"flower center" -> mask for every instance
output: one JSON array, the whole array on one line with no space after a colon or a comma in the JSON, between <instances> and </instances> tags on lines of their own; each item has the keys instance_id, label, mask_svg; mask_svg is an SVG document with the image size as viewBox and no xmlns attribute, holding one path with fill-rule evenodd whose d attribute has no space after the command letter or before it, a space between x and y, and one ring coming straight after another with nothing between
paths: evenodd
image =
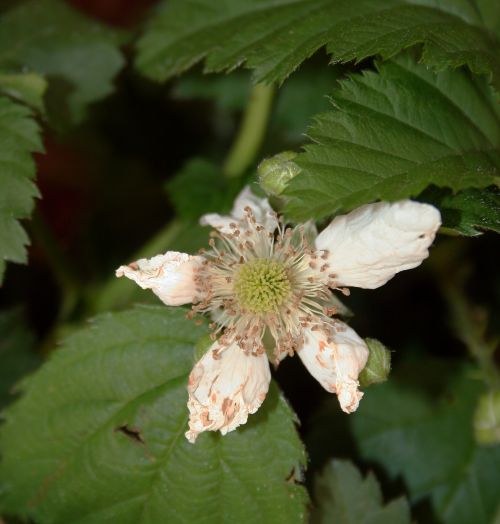
<instances>
[{"instance_id":1,"label":"flower center","mask_svg":"<svg viewBox=\"0 0 500 524\"><path fill-rule=\"evenodd\" d=\"M291 286L283 264L274 260L264 259L256 259L241 266L236 276L234 284L234 291L239 303L241 307L248 310L253 313L267 313L275 311L280 307L289 295L291 291Z\"/></svg>"}]
</instances>

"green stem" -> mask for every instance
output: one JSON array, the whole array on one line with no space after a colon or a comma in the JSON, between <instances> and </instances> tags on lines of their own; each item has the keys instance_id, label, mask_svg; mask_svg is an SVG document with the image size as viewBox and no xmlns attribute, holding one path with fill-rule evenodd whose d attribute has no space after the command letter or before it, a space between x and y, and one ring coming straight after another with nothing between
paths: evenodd
<instances>
[{"instance_id":1,"label":"green stem","mask_svg":"<svg viewBox=\"0 0 500 524\"><path fill-rule=\"evenodd\" d=\"M271 110L274 91L274 86L270 85L257 84L253 88L251 92L249 101L237 136L229 152L223 167L223 172L226 177L231 178L236 178L242 175L252 163L260 148L264 137Z\"/></svg>"},{"instance_id":2,"label":"green stem","mask_svg":"<svg viewBox=\"0 0 500 524\"><path fill-rule=\"evenodd\" d=\"M103 286L94 301L91 309L93 314L104 311L112 310L127 304L131 301L136 291L136 285L124 278L118 279L113 275ZM135 253L131 256L131 260L136 260L153 256L165 251L173 242L186 225L183 221L176 219L169 223L163 228Z\"/></svg>"},{"instance_id":3,"label":"green stem","mask_svg":"<svg viewBox=\"0 0 500 524\"><path fill-rule=\"evenodd\" d=\"M30 229L35 243L40 247L44 254L45 259L53 274L61 293L61 303L59 308L58 319L60 323L68 319L76 306L79 296L80 287L77 279L66 256L48 225L38 211L36 211L30 224Z\"/></svg>"},{"instance_id":4,"label":"green stem","mask_svg":"<svg viewBox=\"0 0 500 524\"><path fill-rule=\"evenodd\" d=\"M476 360L481 371L485 382L489 389L494 390L500 390L500 373L496 365L494 355L494 351L496 344L490 344L486 339L487 315L484 310L471 306L468 302L459 283L454 282L443 286L444 294L447 300L450 310L456 334L467 347L472 357Z\"/></svg>"}]
</instances>

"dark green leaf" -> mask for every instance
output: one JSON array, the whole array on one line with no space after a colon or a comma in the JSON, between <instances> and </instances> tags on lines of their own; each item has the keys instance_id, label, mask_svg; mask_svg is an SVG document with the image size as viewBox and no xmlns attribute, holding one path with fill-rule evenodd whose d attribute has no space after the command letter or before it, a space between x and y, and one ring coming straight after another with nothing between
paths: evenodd
<instances>
[{"instance_id":1,"label":"dark green leaf","mask_svg":"<svg viewBox=\"0 0 500 524\"><path fill-rule=\"evenodd\" d=\"M0 68L21 73L32 72L42 74L50 81L45 99L50 118L58 123L70 121L78 122L84 117L87 105L108 95L113 90L112 81L124 62L118 47L122 38L121 34L87 18L71 8L64 2L56 0L29 0L0 16Z\"/></svg>"},{"instance_id":2,"label":"dark green leaf","mask_svg":"<svg viewBox=\"0 0 500 524\"><path fill-rule=\"evenodd\" d=\"M407 501L403 497L395 500L384 506L380 487L375 477L370 473L364 479L354 465L350 461L333 460L328 464L320 477L315 482L315 495L317 507L313 514L312 523L317 524L410 524L410 514Z\"/></svg>"},{"instance_id":3,"label":"dark green leaf","mask_svg":"<svg viewBox=\"0 0 500 524\"><path fill-rule=\"evenodd\" d=\"M0 284L3 279L6 261L21 263L26 263L26 251L25 247L29 242L27 235L21 226L19 220L30 216L33 208L33 199L40 195L33 181L35 174L35 165L30 153L42 150L38 127L31 114L30 110L4 97L0 97L0 246Z\"/></svg>"},{"instance_id":4,"label":"dark green leaf","mask_svg":"<svg viewBox=\"0 0 500 524\"><path fill-rule=\"evenodd\" d=\"M457 190L472 187L482 187L492 184L499 176L500 154L497 148L500 142L500 118L487 86L462 71L450 71L434 74L424 66L415 64L409 55L378 66L378 72L367 72L344 81L331 97L334 109L317 117L309 132L314 142L296 160L303 171L290 182L284 194L291 198L286 211L294 219L320 218L344 210L348 210L377 199L394 200L417 195L430 184L447 187Z\"/></svg>"},{"instance_id":5,"label":"dark green leaf","mask_svg":"<svg viewBox=\"0 0 500 524\"><path fill-rule=\"evenodd\" d=\"M497 186L484 189L469 189L454 194L450 191L445 189L430 188L421 195L419 199L436 205L440 209L444 228L468 236L476 236L487 230L494 231L500 234L500 191Z\"/></svg>"},{"instance_id":6,"label":"dark green leaf","mask_svg":"<svg viewBox=\"0 0 500 524\"><path fill-rule=\"evenodd\" d=\"M305 60L325 44L334 61L359 60L378 53L387 59L407 47L423 44L422 60L429 65L442 69L466 64L476 73L490 74L496 87L500 88L500 65L498 41L485 29L481 11L464 1L428 1L426 5L400 0L229 0L216 2L208 0L172 0L162 2L153 15L147 30L138 45L137 67L147 76L162 81L185 70L204 59L206 71L231 70L242 64L254 70L257 81L281 82Z\"/></svg>"},{"instance_id":7,"label":"dark green leaf","mask_svg":"<svg viewBox=\"0 0 500 524\"><path fill-rule=\"evenodd\" d=\"M0 370L0 408L3 408L11 399L14 392L13 388L16 382L24 375L36 367L39 361L36 355L33 351L34 339L33 335L23 322L22 314L17 310L0 312L0 359L1 363Z\"/></svg>"},{"instance_id":8,"label":"dark green leaf","mask_svg":"<svg viewBox=\"0 0 500 524\"><path fill-rule=\"evenodd\" d=\"M18 73L0 72L0 92L26 104L41 113L45 112L43 99L47 88L47 80L42 76L35 73Z\"/></svg>"},{"instance_id":9,"label":"dark green leaf","mask_svg":"<svg viewBox=\"0 0 500 524\"><path fill-rule=\"evenodd\" d=\"M234 199L241 188L241 181L229 180L221 174L221 168L209 161L201 158L196 158L189 161L172 179L167 182L166 187L178 216L189 219L197 219L203 214L213 212L229 212L232 207Z\"/></svg>"},{"instance_id":10,"label":"dark green leaf","mask_svg":"<svg viewBox=\"0 0 500 524\"><path fill-rule=\"evenodd\" d=\"M415 364L409 369L408 382L391 380L381 385L373 386L365 395L356 414L352 419L354 433L363 458L382 465L391 479L402 478L414 503L428 496L440 523L448 524L490 524L498 505L498 487L500 483L500 446L485 448L478 447L474 439L472 420L478 397L483 388L479 381L473 379L465 372L455 377L449 363L438 364L431 361L422 363L421 369ZM426 385L427 377L435 377L441 384ZM418 389L409 383L418 377Z\"/></svg>"},{"instance_id":11,"label":"dark green leaf","mask_svg":"<svg viewBox=\"0 0 500 524\"><path fill-rule=\"evenodd\" d=\"M200 522L207 523L304 523L306 496L303 487L286 480L304 464L305 455L294 426L294 416L274 385L261 409L243 428L226 436L203 434L193 446L184 437L188 419L186 383L193 361L194 345L206 330L185 319L185 310L161 307L143 307L126 312L102 316L90 327L72 336L41 370L26 382L24 396L8 409L0 437L3 459L0 465L0 503L6 512L18 515L30 515L37 523L66 524L143 524Z\"/></svg>"}]
</instances>

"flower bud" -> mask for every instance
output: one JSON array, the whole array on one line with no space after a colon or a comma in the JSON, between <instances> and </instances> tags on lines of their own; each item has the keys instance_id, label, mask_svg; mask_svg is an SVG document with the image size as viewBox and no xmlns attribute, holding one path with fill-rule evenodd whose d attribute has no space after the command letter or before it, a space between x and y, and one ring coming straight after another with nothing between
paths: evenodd
<instances>
[{"instance_id":1,"label":"flower bud","mask_svg":"<svg viewBox=\"0 0 500 524\"><path fill-rule=\"evenodd\" d=\"M480 444L489 445L500 443L500 390L493 392L489 392L481 396L475 413L474 422L474 429L476 441Z\"/></svg>"},{"instance_id":2,"label":"flower bud","mask_svg":"<svg viewBox=\"0 0 500 524\"><path fill-rule=\"evenodd\" d=\"M285 151L274 156L263 160L258 167L258 172L260 180L260 184L264 191L270 195L277 196L283 192L290 180L300 173L301 169L293 160L298 154L292 151Z\"/></svg>"},{"instance_id":3,"label":"flower bud","mask_svg":"<svg viewBox=\"0 0 500 524\"><path fill-rule=\"evenodd\" d=\"M369 349L369 356L366 365L359 376L359 381L362 387L366 387L373 384L381 383L386 381L390 372L391 366L391 353L379 340L367 338L365 341Z\"/></svg>"}]
</instances>

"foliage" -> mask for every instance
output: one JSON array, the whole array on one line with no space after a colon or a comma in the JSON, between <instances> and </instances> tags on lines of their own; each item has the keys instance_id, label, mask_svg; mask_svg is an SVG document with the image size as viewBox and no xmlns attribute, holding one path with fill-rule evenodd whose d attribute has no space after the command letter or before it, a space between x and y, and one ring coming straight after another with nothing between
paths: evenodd
<instances>
[{"instance_id":1,"label":"foliage","mask_svg":"<svg viewBox=\"0 0 500 524\"><path fill-rule=\"evenodd\" d=\"M311 216L318 218L340 211L349 210L375 199L394 200L417 195L430 184L449 187L455 190L473 187L484 187L498 180L500 158L497 149L500 138L500 120L493 100L485 85L461 71L451 71L434 74L424 67L416 64L407 56L377 66L377 72L366 72L343 81L332 97L333 110L318 116L308 133L315 143L305 147L306 151L295 160L303 171L292 180L285 193L291 198L287 208L289 216L299 220Z\"/></svg>"},{"instance_id":2,"label":"foliage","mask_svg":"<svg viewBox=\"0 0 500 524\"><path fill-rule=\"evenodd\" d=\"M303 488L285 479L294 472L299 475L306 456L294 428L294 415L274 385L264 408L244 429L227 437L203 435L194 447L182 436L187 427L186 391L187 377L193 363L193 346L205 330L187 321L182 310L167 310L162 307L143 307L122 313L100 317L89 327L70 337L38 374L25 381L23 398L7 412L0 439L4 457L0 466L1 494L0 504L6 511L29 515L41 523L94 522L151 523L182 520L210 522L250 522L287 523L304 521L306 497Z\"/></svg>"},{"instance_id":3,"label":"foliage","mask_svg":"<svg viewBox=\"0 0 500 524\"><path fill-rule=\"evenodd\" d=\"M397 499L384 506L382 500L382 493L376 478L370 473L363 479L358 470L348 461L334 460L327 465L321 476L317 479L315 489L318 507L313 514L312 522L318 524L322 523L351 524L410 524L409 506L404 498Z\"/></svg>"},{"instance_id":4,"label":"foliage","mask_svg":"<svg viewBox=\"0 0 500 524\"><path fill-rule=\"evenodd\" d=\"M306 59L325 44L333 62L359 61L376 54L388 59L407 47L423 44L422 59L425 63L436 68L455 67L466 64L476 73L490 74L495 87L500 88L500 62L498 58L498 42L493 35L481 28L484 24L481 9L466 2L443 2L431 1L426 5L396 0L262 0L255 2L248 0L228 0L214 4L208 0L178 0L161 3L138 45L137 68L151 78L162 81L182 72L205 58L205 72L217 72L233 69L242 64L255 70L255 80L269 82L282 82Z\"/></svg>"},{"instance_id":5,"label":"foliage","mask_svg":"<svg viewBox=\"0 0 500 524\"><path fill-rule=\"evenodd\" d=\"M385 472L393 479L399 477L403 479L413 502L430 497L433 508L441 522L451 524L490 523L498 505L498 485L500 481L500 446L485 448L478 446L474 438L472 420L478 397L483 388L480 382L471 378L470 371L464 370L453 376L448 375L445 383L438 382L444 373L454 373L445 363L430 361L422 369L433 369L415 385L415 377L419 367L415 361L407 370L406 375L400 375L400 384L393 380L382 385L371 388L353 422L353 429L362 457L383 466Z\"/></svg>"},{"instance_id":6,"label":"foliage","mask_svg":"<svg viewBox=\"0 0 500 524\"><path fill-rule=\"evenodd\" d=\"M38 91L35 104L40 109L40 88L33 84L42 82L35 74L41 75L49 81L48 89L44 94L44 102L54 123L80 122L85 115L87 105L108 95L112 90L112 80L123 65L123 58L117 47L123 39L123 35L83 16L59 0L31 0L15 7L0 17L0 72L16 74L18 81L28 85L28 92ZM7 81L0 76L0 86L8 90L13 78ZM27 103L33 103L33 94L27 98ZM26 87L22 90L26 97Z\"/></svg>"},{"instance_id":7,"label":"foliage","mask_svg":"<svg viewBox=\"0 0 500 524\"><path fill-rule=\"evenodd\" d=\"M0 182L2 189L0 196L0 284L5 270L5 262L10 261L20 263L26 263L26 251L25 247L28 242L27 236L18 219L26 218L31 214L34 204L33 200L39 193L33 181L35 174L35 166L30 153L42 150L38 127L33 118L30 110L4 97L0 97Z\"/></svg>"},{"instance_id":8,"label":"foliage","mask_svg":"<svg viewBox=\"0 0 500 524\"><path fill-rule=\"evenodd\" d=\"M0 313L0 357L2 364L0 371L0 407L2 408L11 400L15 390L15 383L24 375L36 367L39 362L39 360L33 352L34 344L34 336L26 326L23 316L19 310L11 310Z\"/></svg>"},{"instance_id":9,"label":"foliage","mask_svg":"<svg viewBox=\"0 0 500 524\"><path fill-rule=\"evenodd\" d=\"M500 2L486 0L162 0L148 12L140 10L145 2L72 0L10 0L0 8L0 408L0 521L40 524L283 523L407 524L412 521L447 524L490 524L499 520L498 489L500 482L498 334L495 325L500 300L495 233L500 233ZM116 266L170 251L194 254L208 243L210 230L198 223L204 213L229 214L236 195L246 185L284 216L284 223L306 222L305 234L310 244L332 217L376 201L410 198L436 206L443 222L424 271L406 272L374 292L354 291L344 304L335 296L322 305L354 326L369 346L369 358L358 378L363 396L357 413L342 413L338 400L304 372L299 356L276 365L266 401L245 425L226 435L204 432L194 446L186 441L188 376L194 364L213 343L203 322L186 320L187 309L165 307L156 295L115 274ZM337 363L337 382L342 372L350 354ZM6 262L26 263L30 266L13 266L4 278Z\"/></svg>"}]
</instances>

